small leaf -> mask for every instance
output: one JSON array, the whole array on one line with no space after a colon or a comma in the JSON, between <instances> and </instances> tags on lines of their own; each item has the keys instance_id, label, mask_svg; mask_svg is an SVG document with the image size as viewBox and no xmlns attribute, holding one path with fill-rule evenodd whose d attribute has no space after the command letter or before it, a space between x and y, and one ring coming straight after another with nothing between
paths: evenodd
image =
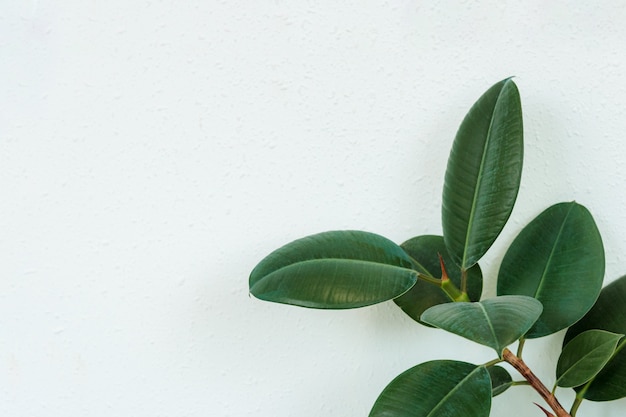
<instances>
[{"instance_id":1,"label":"small leaf","mask_svg":"<svg viewBox=\"0 0 626 417\"><path fill-rule=\"evenodd\" d=\"M376 401L368 417L441 417L461 415L465 417L488 417L491 405L491 384L489 374L484 366L478 366L463 362L447 360L437 360L424 363L416 366L399 375L385 388Z\"/></svg>"},{"instance_id":2,"label":"small leaf","mask_svg":"<svg viewBox=\"0 0 626 417\"><path fill-rule=\"evenodd\" d=\"M442 236L425 235L416 237L404 242L401 246L407 254L413 258L414 262L413 268L418 272L434 278L441 278L441 272L438 255L442 256L450 279L457 288L461 288L461 272L452 260L446 249ZM453 301L446 293L435 285L418 279L416 284L407 292L393 301L409 316L420 323L429 326L419 320L422 313L432 306ZM482 273L478 264L467 270L467 290L470 300L475 301L479 300L482 292Z\"/></svg>"},{"instance_id":3,"label":"small leaf","mask_svg":"<svg viewBox=\"0 0 626 417\"><path fill-rule=\"evenodd\" d=\"M494 397L504 392L511 386L513 381L511 376L507 370L500 366L495 365L487 368L489 373L492 385L492 396Z\"/></svg>"},{"instance_id":4,"label":"small leaf","mask_svg":"<svg viewBox=\"0 0 626 417\"><path fill-rule=\"evenodd\" d=\"M473 303L453 303L434 306L423 313L421 319L425 322L483 345L493 348L500 357L504 348L517 340L526 333L542 312L542 304L533 298L524 296L502 296Z\"/></svg>"},{"instance_id":5,"label":"small leaf","mask_svg":"<svg viewBox=\"0 0 626 417\"><path fill-rule=\"evenodd\" d=\"M623 334L617 334L601 330L588 330L578 335L567 344L560 355L557 365L556 374L557 378L556 385L563 387L575 387L584 384L593 378L605 365L614 353L618 343Z\"/></svg>"},{"instance_id":6,"label":"small leaf","mask_svg":"<svg viewBox=\"0 0 626 417\"><path fill-rule=\"evenodd\" d=\"M625 275L606 286L601 292L593 308L579 321L568 330L563 343L567 344L580 334L587 330L598 329L620 334L626 334L626 275ZM584 394L584 398L593 401L609 401L626 397L626 349L623 349L626 344L626 338L623 338L619 343L614 355L599 373L595 377Z\"/></svg>"},{"instance_id":7,"label":"small leaf","mask_svg":"<svg viewBox=\"0 0 626 417\"><path fill-rule=\"evenodd\" d=\"M457 264L463 269L468 269L480 259L493 243L502 230L510 215L518 193L521 176L523 157L523 135L521 101L515 83L510 79L506 79L493 86L478 99L464 119L456 135L448 161L444 183L442 213L443 232L448 250Z\"/></svg>"},{"instance_id":8,"label":"small leaf","mask_svg":"<svg viewBox=\"0 0 626 417\"><path fill-rule=\"evenodd\" d=\"M415 284L417 274L412 268L411 259L398 245L379 235L360 231L332 231L314 235L294 241L274 251L258 264L251 273L249 281L250 291L255 297L268 301L314 308L341 309L361 307L393 299L404 293Z\"/></svg>"},{"instance_id":9,"label":"small leaf","mask_svg":"<svg viewBox=\"0 0 626 417\"><path fill-rule=\"evenodd\" d=\"M592 307L600 292L604 275L604 251L601 237L593 218L586 208L574 202L553 205L540 214L525 227L513 242L503 258L498 277L497 291L498 295L524 295L534 297L543 303L544 312L525 337L535 338L554 333L571 325L577 321Z\"/></svg>"}]
</instances>

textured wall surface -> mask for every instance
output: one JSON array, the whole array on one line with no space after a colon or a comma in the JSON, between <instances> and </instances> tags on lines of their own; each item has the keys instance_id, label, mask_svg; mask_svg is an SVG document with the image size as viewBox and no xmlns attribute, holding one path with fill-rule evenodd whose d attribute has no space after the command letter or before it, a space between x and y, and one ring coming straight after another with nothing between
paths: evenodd
<instances>
[{"instance_id":1,"label":"textured wall surface","mask_svg":"<svg viewBox=\"0 0 626 417\"><path fill-rule=\"evenodd\" d=\"M3 1L0 28L0 415L16 417L119 416L270 416L274 417L365 416L379 392L397 374L417 363L441 357L480 362L493 358L490 350L411 322L393 303L343 312L305 310L261 302L248 296L247 277L253 266L271 250L300 236L331 229L364 229L400 242L419 234L440 233L441 188L446 159L456 130L468 108L492 83L514 74L522 96L526 137L523 183L512 220L482 265L492 277L507 246L524 224L553 202L576 200L591 210L602 233L607 254L607 282L625 274L626 133L626 8L621 1L589 2L262 1ZM550 387L562 334L527 343L525 357ZM538 416L535 392L523 387L494 400L493 416ZM583 403L578 416L622 416L626 400L609 403ZM487 278L486 297L494 294L495 283ZM573 397L563 390L565 404Z\"/></svg>"}]
</instances>

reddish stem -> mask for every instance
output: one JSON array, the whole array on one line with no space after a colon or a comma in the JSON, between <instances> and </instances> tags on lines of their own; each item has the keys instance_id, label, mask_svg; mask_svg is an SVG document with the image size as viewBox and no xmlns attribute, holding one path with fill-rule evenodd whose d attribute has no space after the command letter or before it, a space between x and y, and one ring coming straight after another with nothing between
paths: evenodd
<instances>
[{"instance_id":1,"label":"reddish stem","mask_svg":"<svg viewBox=\"0 0 626 417\"><path fill-rule=\"evenodd\" d=\"M516 356L506 347L503 352L503 359L515 368L530 384L539 394L556 414L557 417L572 417L562 406L556 398L545 386L528 367L521 358Z\"/></svg>"}]
</instances>

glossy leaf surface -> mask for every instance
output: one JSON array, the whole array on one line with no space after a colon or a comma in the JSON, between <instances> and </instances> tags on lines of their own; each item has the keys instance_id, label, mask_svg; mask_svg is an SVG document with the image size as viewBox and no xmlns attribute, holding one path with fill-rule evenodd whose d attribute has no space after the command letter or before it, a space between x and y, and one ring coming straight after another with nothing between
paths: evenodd
<instances>
[{"instance_id":1,"label":"glossy leaf surface","mask_svg":"<svg viewBox=\"0 0 626 417\"><path fill-rule=\"evenodd\" d=\"M511 376L507 370L500 366L495 365L487 368L489 373L492 384L492 396L494 397L504 392L511 386L513 381Z\"/></svg>"},{"instance_id":2,"label":"glossy leaf surface","mask_svg":"<svg viewBox=\"0 0 626 417\"><path fill-rule=\"evenodd\" d=\"M518 193L522 170L523 154L523 133L521 104L517 87L510 78L496 84L480 97L467 114L456 135L448 161L444 183L442 213L443 229L446 245L455 262L464 269L468 269L480 259L497 238L509 217Z\"/></svg>"},{"instance_id":3,"label":"glossy leaf surface","mask_svg":"<svg viewBox=\"0 0 626 417\"><path fill-rule=\"evenodd\" d=\"M603 288L601 293L592 309L578 322L568 330L563 343L568 344L576 336L587 330L594 329L600 329L619 334L626 334L626 275ZM626 339L624 337L619 343L615 354L593 380L584 395L585 399L596 401L604 401L615 400L626 396L626 349L624 349Z\"/></svg>"},{"instance_id":4,"label":"glossy leaf surface","mask_svg":"<svg viewBox=\"0 0 626 417\"><path fill-rule=\"evenodd\" d=\"M425 311L421 318L425 322L478 343L493 348L500 357L503 349L523 336L541 314L542 306L536 299L524 296L503 296L472 303L463 303L459 302L435 306Z\"/></svg>"},{"instance_id":5,"label":"glossy leaf surface","mask_svg":"<svg viewBox=\"0 0 626 417\"><path fill-rule=\"evenodd\" d=\"M563 387L575 387L584 384L593 378L604 366L613 355L617 346L618 342L624 335L600 330L588 330L578 335L567 344L560 355L557 365L556 374L557 378L556 385Z\"/></svg>"},{"instance_id":6,"label":"glossy leaf surface","mask_svg":"<svg viewBox=\"0 0 626 417\"><path fill-rule=\"evenodd\" d=\"M276 250L260 262L252 272L249 280L250 292L256 297L263 300L314 308L326 308L341 309L361 307L393 299L407 291L415 284L417 273L413 270L410 258L398 245L379 235L360 231L332 231L318 234L294 241Z\"/></svg>"},{"instance_id":7,"label":"glossy leaf surface","mask_svg":"<svg viewBox=\"0 0 626 417\"><path fill-rule=\"evenodd\" d=\"M484 366L478 366L463 362L447 360L438 360L421 364L406 371L398 376L385 388L376 401L369 415L371 417L447 417L452 416L479 417L485 417L489 415L491 404L491 384L489 374Z\"/></svg>"},{"instance_id":8,"label":"glossy leaf surface","mask_svg":"<svg viewBox=\"0 0 626 417\"><path fill-rule=\"evenodd\" d=\"M457 288L461 287L461 271L452 260L446 249L442 236L426 235L413 238L405 242L401 246L407 254L414 259L414 269L420 273L435 278L441 278L441 271L438 254L442 256L450 279ZM419 319L422 313L427 309L435 305L451 302L450 297L436 285L418 279L416 284L408 291L394 301L403 311L413 319L423 324ZM482 273L478 264L467 270L467 290L470 300L475 301L479 300L482 292Z\"/></svg>"},{"instance_id":9,"label":"glossy leaf surface","mask_svg":"<svg viewBox=\"0 0 626 417\"><path fill-rule=\"evenodd\" d=\"M603 244L597 227L591 215L585 207L574 202L552 205L528 224L515 239L505 255L499 271L497 293L501 295L519 294L537 298L544 306L543 314L529 331L526 338L535 338L554 333L571 325L581 318L593 305L601 289L605 265Z\"/></svg>"}]
</instances>

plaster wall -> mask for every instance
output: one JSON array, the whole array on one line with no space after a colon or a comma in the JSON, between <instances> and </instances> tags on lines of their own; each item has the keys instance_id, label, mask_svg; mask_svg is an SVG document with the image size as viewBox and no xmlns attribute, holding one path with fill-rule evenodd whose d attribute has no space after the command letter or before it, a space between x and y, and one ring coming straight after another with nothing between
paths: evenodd
<instances>
[{"instance_id":1,"label":"plaster wall","mask_svg":"<svg viewBox=\"0 0 626 417\"><path fill-rule=\"evenodd\" d=\"M575 200L591 209L603 236L607 257L606 282L625 274L626 133L626 7L623 2L507 1L150 1L8 1L3 1L0 24L0 415L16 417L147 416L365 416L381 389L398 373L428 359L451 358L480 363L493 358L490 350L411 322L392 302L353 311L313 311L260 302L248 296L247 277L254 265L273 249L298 237L326 230L362 228L401 242L418 234L440 233L441 186L447 157L457 127L473 102L494 82L514 74L522 96L526 145L522 186L512 220L482 263L487 277L485 297L495 294L493 277L506 247L523 225L552 203ZM550 386L562 335L527 343L525 357ZM520 388L494 400L492 416L537 416L532 390ZM622 416L626 399L610 403L583 403L578 416Z\"/></svg>"}]
</instances>

